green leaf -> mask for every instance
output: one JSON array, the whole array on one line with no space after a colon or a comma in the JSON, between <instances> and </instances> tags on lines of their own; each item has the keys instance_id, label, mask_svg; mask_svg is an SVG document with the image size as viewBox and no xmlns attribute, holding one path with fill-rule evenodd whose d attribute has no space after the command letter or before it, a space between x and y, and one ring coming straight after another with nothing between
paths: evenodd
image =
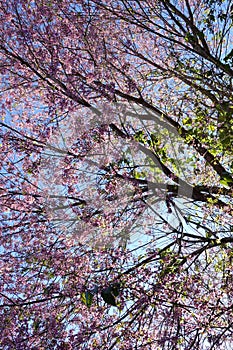
<instances>
[{"instance_id":1,"label":"green leaf","mask_svg":"<svg viewBox=\"0 0 233 350\"><path fill-rule=\"evenodd\" d=\"M225 186L230 186L228 185L232 184L233 181L231 176L228 174L226 175L222 178L220 180L220 184L224 185Z\"/></svg>"},{"instance_id":2,"label":"green leaf","mask_svg":"<svg viewBox=\"0 0 233 350\"><path fill-rule=\"evenodd\" d=\"M117 297L119 295L120 291L120 283L116 283L112 285L112 292L115 297Z\"/></svg>"},{"instance_id":3,"label":"green leaf","mask_svg":"<svg viewBox=\"0 0 233 350\"><path fill-rule=\"evenodd\" d=\"M101 295L104 301L108 304L113 306L117 306L116 302L115 297L111 291L111 287L108 287L104 289L101 293Z\"/></svg>"},{"instance_id":4,"label":"green leaf","mask_svg":"<svg viewBox=\"0 0 233 350\"><path fill-rule=\"evenodd\" d=\"M208 239L212 237L212 232L206 232L206 238L208 238Z\"/></svg>"},{"instance_id":5,"label":"green leaf","mask_svg":"<svg viewBox=\"0 0 233 350\"><path fill-rule=\"evenodd\" d=\"M192 44L197 41L196 37L190 33L188 32L187 32L184 39L185 39L185 41Z\"/></svg>"},{"instance_id":6,"label":"green leaf","mask_svg":"<svg viewBox=\"0 0 233 350\"><path fill-rule=\"evenodd\" d=\"M140 142L144 142L145 138L145 134L141 129L139 132L138 130L135 134L135 140L139 141Z\"/></svg>"},{"instance_id":7,"label":"green leaf","mask_svg":"<svg viewBox=\"0 0 233 350\"><path fill-rule=\"evenodd\" d=\"M228 184L227 180L223 179L221 181L220 179L220 184L224 185L222 186L227 186L228 188Z\"/></svg>"},{"instance_id":8,"label":"green leaf","mask_svg":"<svg viewBox=\"0 0 233 350\"><path fill-rule=\"evenodd\" d=\"M89 308L92 304L93 298L93 294L91 292L87 291L88 292L83 292L81 295L81 299L84 304Z\"/></svg>"},{"instance_id":9,"label":"green leaf","mask_svg":"<svg viewBox=\"0 0 233 350\"><path fill-rule=\"evenodd\" d=\"M188 117L186 118L184 118L182 122L183 122L184 125L190 126L192 123L192 119Z\"/></svg>"},{"instance_id":10,"label":"green leaf","mask_svg":"<svg viewBox=\"0 0 233 350\"><path fill-rule=\"evenodd\" d=\"M112 306L117 306L116 299L116 298L119 294L120 290L120 285L121 284L117 283L113 285L108 287L104 288L101 293L101 296L106 303Z\"/></svg>"}]
</instances>

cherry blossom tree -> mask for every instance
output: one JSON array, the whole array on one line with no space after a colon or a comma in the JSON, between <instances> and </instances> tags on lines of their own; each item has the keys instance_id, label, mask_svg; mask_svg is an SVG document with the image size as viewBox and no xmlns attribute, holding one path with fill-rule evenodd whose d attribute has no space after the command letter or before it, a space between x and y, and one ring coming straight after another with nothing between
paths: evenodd
<instances>
[{"instance_id":1,"label":"cherry blossom tree","mask_svg":"<svg viewBox=\"0 0 233 350\"><path fill-rule=\"evenodd\" d=\"M4 349L133 349L232 349L232 324L233 222L232 218L233 164L232 156L233 136L233 58L232 37L233 5L231 0L128 1L76 0L68 2L61 0L8 0L0 1L0 57L1 119L0 123L1 153L0 159L1 243L0 315L1 325L0 345Z\"/></svg>"}]
</instances>

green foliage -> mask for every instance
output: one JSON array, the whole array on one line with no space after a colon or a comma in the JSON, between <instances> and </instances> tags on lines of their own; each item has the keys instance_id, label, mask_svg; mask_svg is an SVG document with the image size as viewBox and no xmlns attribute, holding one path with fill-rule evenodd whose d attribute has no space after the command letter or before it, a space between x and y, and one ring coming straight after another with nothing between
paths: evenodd
<instances>
[{"instance_id":1,"label":"green foliage","mask_svg":"<svg viewBox=\"0 0 233 350\"><path fill-rule=\"evenodd\" d=\"M228 174L227 174L222 178L220 180L220 184L221 184L227 187L231 185L232 183L232 179L230 175Z\"/></svg>"},{"instance_id":2,"label":"green foliage","mask_svg":"<svg viewBox=\"0 0 233 350\"><path fill-rule=\"evenodd\" d=\"M117 305L116 298L119 294L120 290L120 284L118 283L116 283L112 285L103 289L101 292L101 296L105 302L109 305L114 306L116 307Z\"/></svg>"},{"instance_id":3,"label":"green foliage","mask_svg":"<svg viewBox=\"0 0 233 350\"><path fill-rule=\"evenodd\" d=\"M81 295L81 299L84 304L89 308L91 307L93 300L93 294L91 292L87 291L85 293L84 291Z\"/></svg>"},{"instance_id":4,"label":"green foliage","mask_svg":"<svg viewBox=\"0 0 233 350\"><path fill-rule=\"evenodd\" d=\"M134 137L136 141L140 142L144 144L148 141L146 139L145 132L142 130L140 130L136 132Z\"/></svg>"},{"instance_id":5,"label":"green foliage","mask_svg":"<svg viewBox=\"0 0 233 350\"><path fill-rule=\"evenodd\" d=\"M228 102L223 102L217 106L217 110L219 111L218 118L218 122L221 126L220 125L218 129L219 141L222 146L223 151L231 151L233 147L233 117L232 119L233 113L233 105Z\"/></svg>"}]
</instances>

